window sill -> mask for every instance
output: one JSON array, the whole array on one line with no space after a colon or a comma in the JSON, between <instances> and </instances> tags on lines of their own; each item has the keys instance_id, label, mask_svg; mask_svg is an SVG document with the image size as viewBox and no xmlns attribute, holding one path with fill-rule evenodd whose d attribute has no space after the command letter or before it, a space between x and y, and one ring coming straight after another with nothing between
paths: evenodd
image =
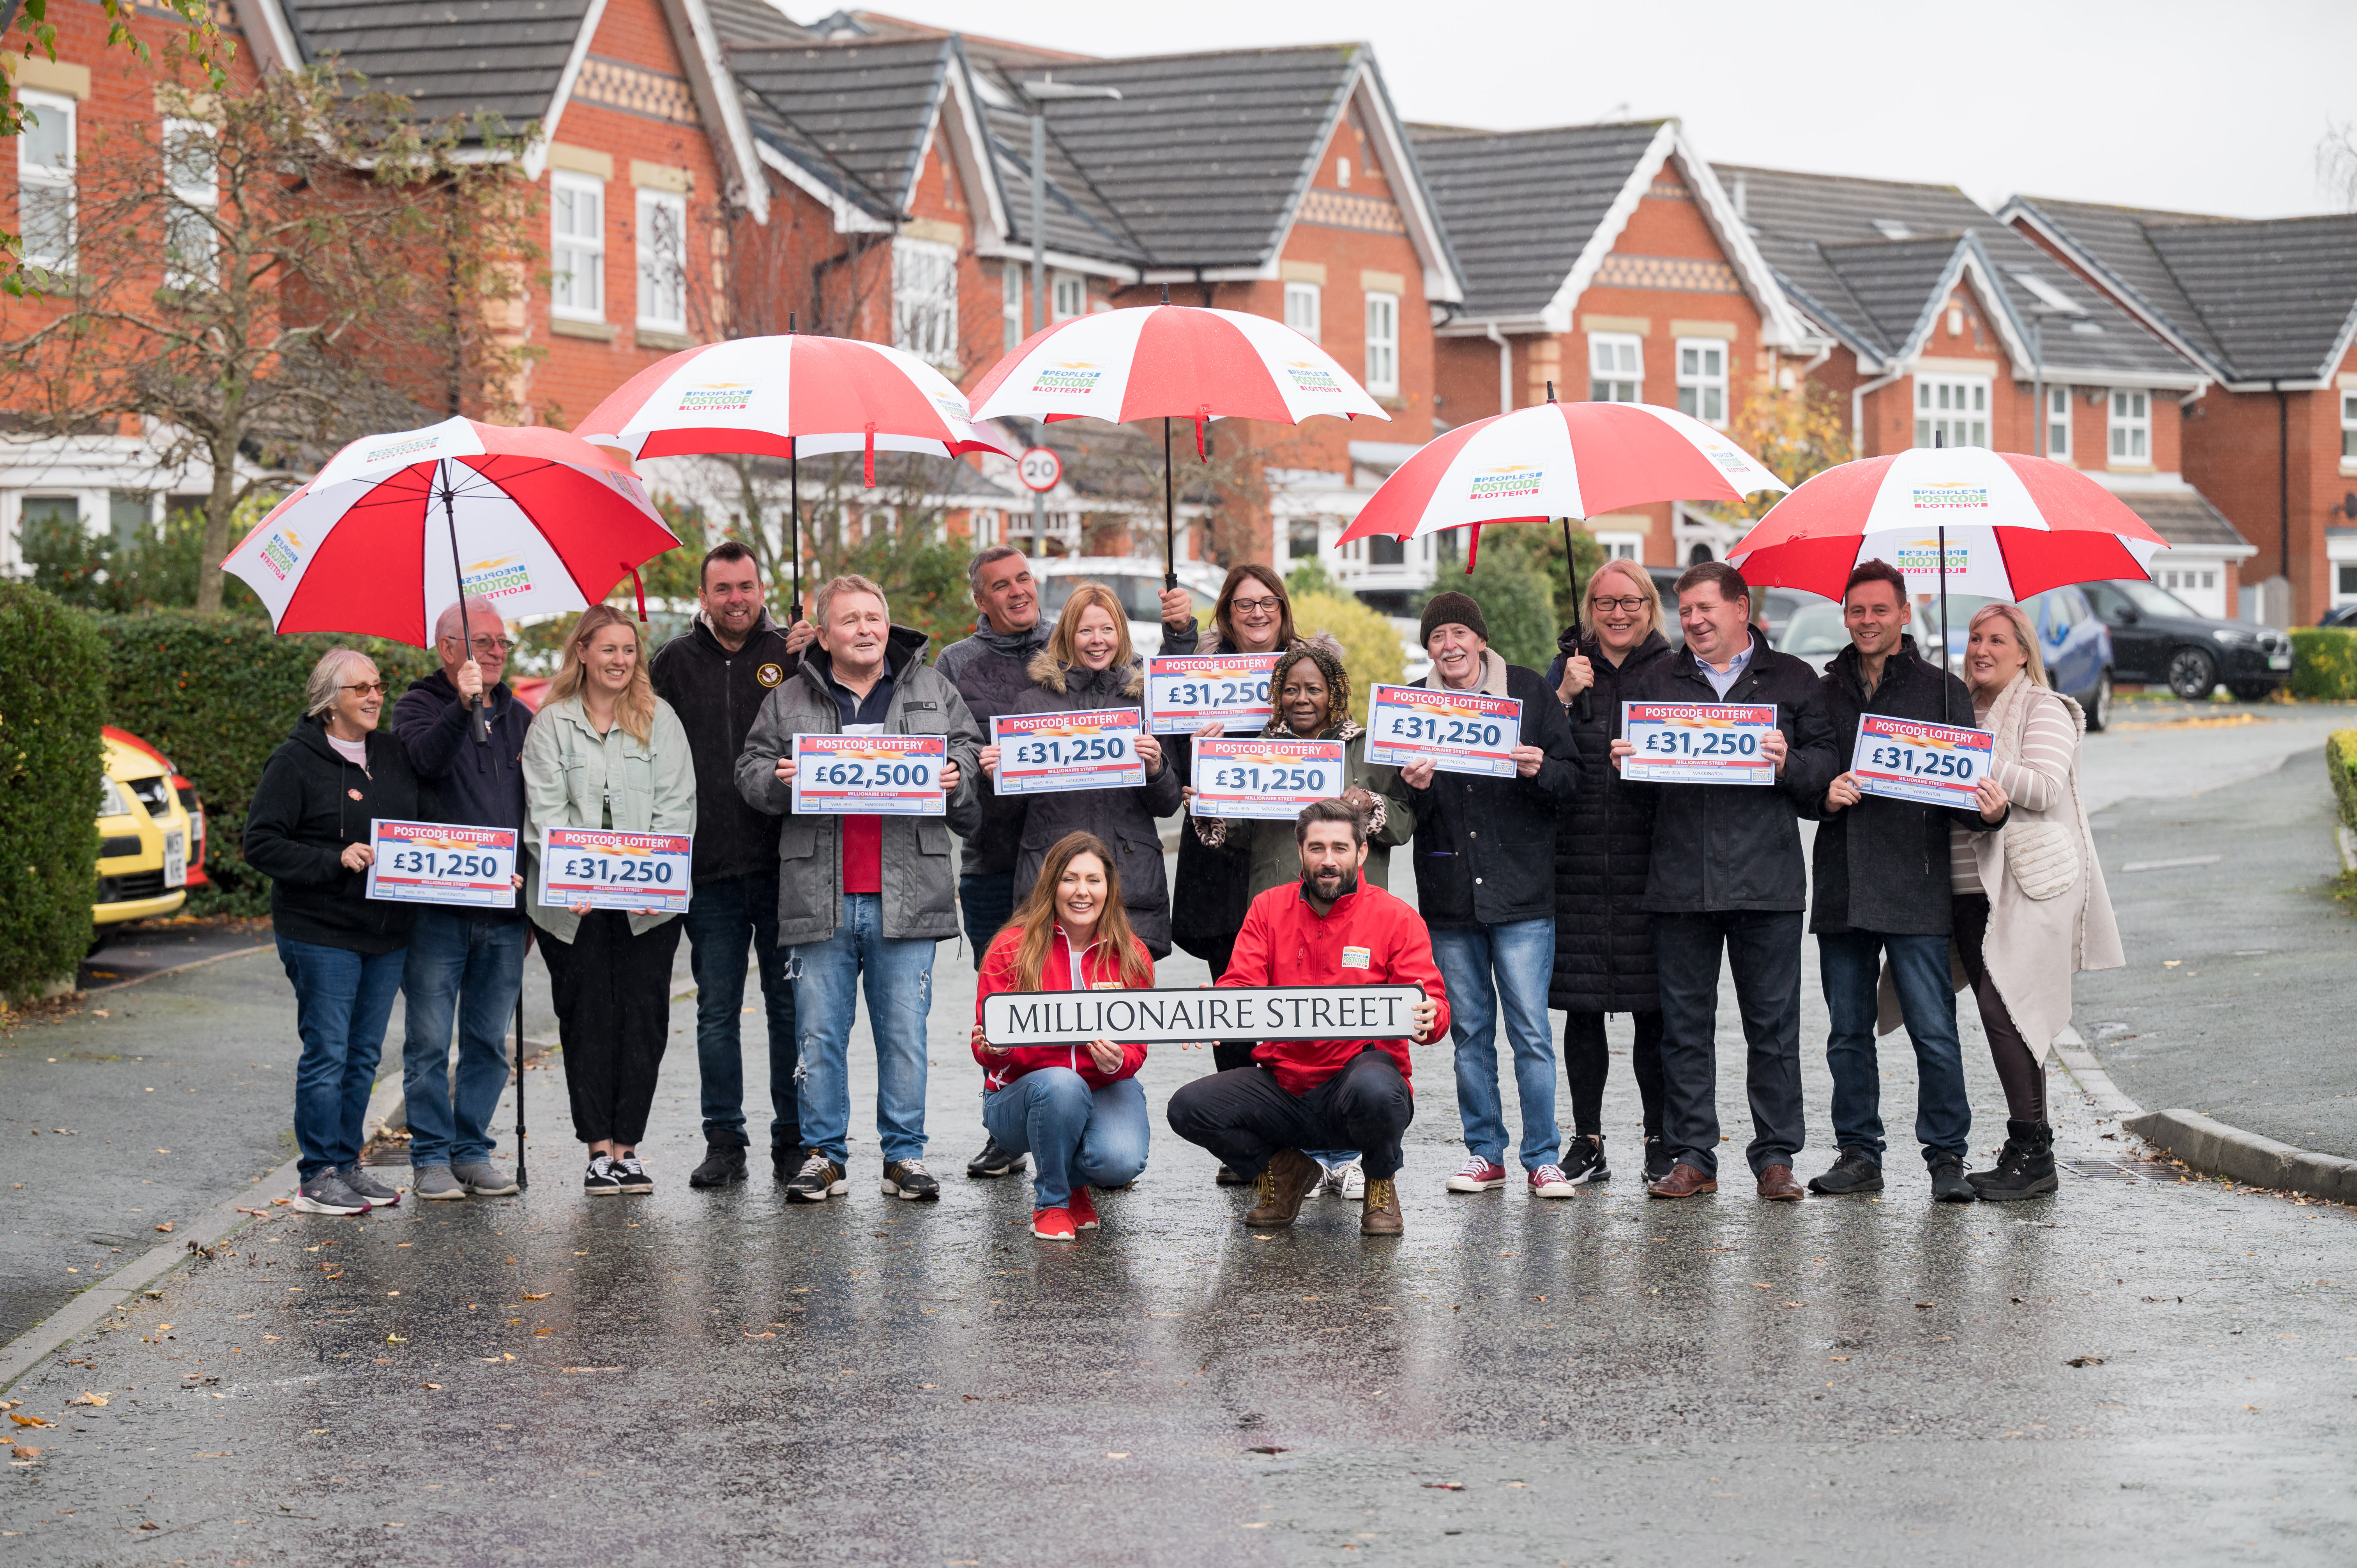
<instances>
[{"instance_id":1,"label":"window sill","mask_svg":"<svg viewBox=\"0 0 2357 1568\"><path fill-rule=\"evenodd\" d=\"M2342 477L2357 477L2357 459L2344 458L2340 461L2339 471Z\"/></svg>"},{"instance_id":2,"label":"window sill","mask_svg":"<svg viewBox=\"0 0 2357 1568\"><path fill-rule=\"evenodd\" d=\"M640 349L661 349L667 352L680 350L698 346L698 339L683 333L640 327L634 329L635 345Z\"/></svg>"},{"instance_id":3,"label":"window sill","mask_svg":"<svg viewBox=\"0 0 2357 1568\"><path fill-rule=\"evenodd\" d=\"M549 324L552 336L601 341L611 341L617 335L617 328L609 323L552 317Z\"/></svg>"}]
</instances>

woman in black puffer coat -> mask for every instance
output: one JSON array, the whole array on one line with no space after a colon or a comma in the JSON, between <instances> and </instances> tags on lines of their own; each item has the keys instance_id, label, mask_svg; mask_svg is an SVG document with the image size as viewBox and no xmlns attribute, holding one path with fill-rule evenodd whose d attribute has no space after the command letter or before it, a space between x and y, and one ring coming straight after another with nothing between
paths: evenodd
<instances>
[{"instance_id":1,"label":"woman in black puffer coat","mask_svg":"<svg viewBox=\"0 0 2357 1568\"><path fill-rule=\"evenodd\" d=\"M1548 1004L1566 1013L1563 1054L1576 1124L1562 1164L1573 1182L1609 1180L1599 1112L1609 1058L1605 1015L1628 1011L1636 1024L1631 1063L1642 1101L1647 1180L1669 1172L1663 1138L1662 1025L1650 918L1642 905L1651 857L1652 806L1650 791L1626 791L1609 757L1610 742L1619 736L1622 692L1673 651L1660 630L1660 596L1641 564L1615 560L1598 570L1587 585L1586 633L1565 632L1545 680L1567 703L1579 757L1577 790L1560 814L1555 846L1556 947Z\"/></svg>"}]
</instances>

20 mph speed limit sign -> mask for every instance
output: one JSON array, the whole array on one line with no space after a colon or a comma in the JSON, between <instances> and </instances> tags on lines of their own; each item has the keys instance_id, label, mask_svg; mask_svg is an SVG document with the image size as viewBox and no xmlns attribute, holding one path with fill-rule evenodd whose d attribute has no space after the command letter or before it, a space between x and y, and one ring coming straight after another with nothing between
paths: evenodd
<instances>
[{"instance_id":1,"label":"20 mph speed limit sign","mask_svg":"<svg viewBox=\"0 0 2357 1568\"><path fill-rule=\"evenodd\" d=\"M1018 460L1018 476L1024 487L1035 492L1046 492L1053 489L1061 478L1061 461L1053 450L1041 446L1034 446L1025 450Z\"/></svg>"}]
</instances>

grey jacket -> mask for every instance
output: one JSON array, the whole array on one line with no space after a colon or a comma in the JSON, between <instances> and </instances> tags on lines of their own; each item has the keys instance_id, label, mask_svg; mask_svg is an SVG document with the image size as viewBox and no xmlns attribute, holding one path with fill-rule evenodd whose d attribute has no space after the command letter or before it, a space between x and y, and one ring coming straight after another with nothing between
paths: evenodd
<instances>
[{"instance_id":1,"label":"grey jacket","mask_svg":"<svg viewBox=\"0 0 2357 1568\"><path fill-rule=\"evenodd\" d=\"M888 939L950 940L959 934L951 834L971 835L981 822L977 789L980 734L953 684L921 660L929 639L920 631L895 625L890 631L886 658L895 684L884 724L888 734L945 734L950 759L960 772L959 785L948 797L946 817L885 816L882 822L883 934ZM840 710L826 680L824 659L813 657L767 696L734 768L737 790L748 805L782 820L778 835L780 889L778 944L788 947L829 940L842 918L842 862L838 815L791 813L791 787L774 777L778 759L790 756L796 734L841 734Z\"/></svg>"},{"instance_id":2,"label":"grey jacket","mask_svg":"<svg viewBox=\"0 0 2357 1568\"><path fill-rule=\"evenodd\" d=\"M579 918L566 908L544 906L537 897L538 866L547 828L598 828L609 804L613 829L635 832L694 833L696 823L696 779L685 731L670 705L658 698L648 746L640 746L618 722L602 736L592 727L577 697L544 705L531 724L522 755L528 812L525 843L533 865L525 873L529 918L554 938L570 943L577 934ZM631 914L629 920L634 936L652 929L673 916Z\"/></svg>"}]
</instances>

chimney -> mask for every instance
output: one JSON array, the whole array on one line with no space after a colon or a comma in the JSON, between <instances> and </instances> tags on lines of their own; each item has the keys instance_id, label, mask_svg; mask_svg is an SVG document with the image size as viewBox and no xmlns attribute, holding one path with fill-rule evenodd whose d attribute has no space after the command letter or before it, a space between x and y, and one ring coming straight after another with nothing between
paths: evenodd
<instances>
[{"instance_id":1,"label":"chimney","mask_svg":"<svg viewBox=\"0 0 2357 1568\"><path fill-rule=\"evenodd\" d=\"M1738 173L1733 177L1730 194L1734 210L1738 219L1748 219L1748 184L1744 175Z\"/></svg>"}]
</instances>

